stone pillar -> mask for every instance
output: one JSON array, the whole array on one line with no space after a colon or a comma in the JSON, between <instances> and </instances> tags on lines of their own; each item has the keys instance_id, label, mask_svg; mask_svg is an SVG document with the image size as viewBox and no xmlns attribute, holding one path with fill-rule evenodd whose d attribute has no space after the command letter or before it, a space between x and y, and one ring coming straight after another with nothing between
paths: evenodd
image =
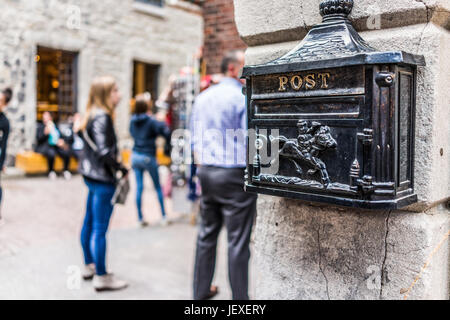
<instances>
[{"instance_id":1,"label":"stone pillar","mask_svg":"<svg viewBox=\"0 0 450 320\"><path fill-rule=\"evenodd\" d=\"M448 89L450 81L450 6L448 0L416 0L384 1L355 0L354 10L350 17L355 27L370 45L380 50L401 50L425 56L427 66L418 70L415 154L415 190L420 202L400 211L357 210L260 195L258 202L258 216L255 231L255 265L257 269L256 299L449 299L450 277L450 248L449 244L450 216L449 206L450 184L450 93ZM234 0L236 21L239 33L248 46L246 63L250 65L263 63L278 57L295 47L313 25L321 21L318 8L321 0L282 0L276 1Z\"/></svg>"}]
</instances>

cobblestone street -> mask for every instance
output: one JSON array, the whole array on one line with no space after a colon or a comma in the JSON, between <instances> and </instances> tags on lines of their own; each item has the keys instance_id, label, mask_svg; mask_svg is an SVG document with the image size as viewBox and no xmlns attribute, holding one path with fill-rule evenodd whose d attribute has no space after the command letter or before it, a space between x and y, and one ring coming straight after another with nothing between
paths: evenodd
<instances>
[{"instance_id":1,"label":"cobblestone street","mask_svg":"<svg viewBox=\"0 0 450 320\"><path fill-rule=\"evenodd\" d=\"M87 191L80 176L75 176L69 182L62 179L50 181L45 177L12 179L3 181L4 195L4 204L2 212L5 223L0 229L0 299L192 299L192 278L197 228L189 223L188 215L175 212L174 207L188 208L190 205L181 191L173 193L175 201L167 200L168 215L172 223L167 227L159 226L160 215L155 193L151 185L150 179L146 177L146 190L144 194L144 213L151 226L145 228L138 227L134 203L134 183L126 206L117 206L114 212L108 237L108 267L118 276L129 282L130 287L124 291L96 294L90 283L81 281L79 275L82 258L79 236L84 212L84 204ZM227 277L226 232L222 232L219 248L215 283L221 288L217 299L230 299L231 295Z\"/></svg>"}]
</instances>

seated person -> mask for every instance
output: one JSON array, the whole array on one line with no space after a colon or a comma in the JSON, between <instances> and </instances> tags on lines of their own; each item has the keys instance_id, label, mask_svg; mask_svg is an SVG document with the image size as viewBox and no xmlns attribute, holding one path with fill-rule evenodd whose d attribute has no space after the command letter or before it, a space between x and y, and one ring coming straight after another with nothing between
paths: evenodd
<instances>
[{"instance_id":1,"label":"seated person","mask_svg":"<svg viewBox=\"0 0 450 320\"><path fill-rule=\"evenodd\" d=\"M83 148L83 142L80 136L76 133L74 129L74 125L76 121L80 121L80 116L77 112L73 115L69 116L67 123L61 124L59 126L62 138L64 141L67 147L65 148L68 152L70 157L75 157L73 158L79 159Z\"/></svg>"},{"instance_id":2,"label":"seated person","mask_svg":"<svg viewBox=\"0 0 450 320\"><path fill-rule=\"evenodd\" d=\"M50 112L44 112L42 122L38 122L37 133L37 146L35 151L43 155L47 158L48 166L48 174L50 179L55 179L57 175L54 170L54 161L56 156L59 155L63 159L64 165L64 172L63 174L65 179L71 179L71 174L69 170L70 153L67 145L62 137L61 133L54 121Z\"/></svg>"}]
</instances>

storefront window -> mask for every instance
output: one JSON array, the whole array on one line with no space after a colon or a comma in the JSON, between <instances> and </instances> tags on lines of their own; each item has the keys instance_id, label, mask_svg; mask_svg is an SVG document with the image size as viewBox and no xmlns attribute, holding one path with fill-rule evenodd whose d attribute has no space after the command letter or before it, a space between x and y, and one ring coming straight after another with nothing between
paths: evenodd
<instances>
[{"instance_id":1,"label":"storefront window","mask_svg":"<svg viewBox=\"0 0 450 320\"><path fill-rule=\"evenodd\" d=\"M55 120L63 122L71 115L77 111L77 53L41 47L38 47L38 51L35 60L37 64L37 120L41 120L43 112L50 111L54 115Z\"/></svg>"}]
</instances>

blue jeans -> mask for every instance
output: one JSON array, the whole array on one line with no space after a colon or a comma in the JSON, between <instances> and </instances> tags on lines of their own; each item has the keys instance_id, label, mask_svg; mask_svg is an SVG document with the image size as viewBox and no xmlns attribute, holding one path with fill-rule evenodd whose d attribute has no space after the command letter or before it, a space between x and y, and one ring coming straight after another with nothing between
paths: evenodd
<instances>
[{"instance_id":1,"label":"blue jeans","mask_svg":"<svg viewBox=\"0 0 450 320\"><path fill-rule=\"evenodd\" d=\"M111 201L115 191L115 185L107 183L97 182L85 179L85 183L89 190L87 202L86 213L81 233L81 243L84 255L86 265L93 263L95 263L95 266L97 275L106 275L106 235L113 209Z\"/></svg>"},{"instance_id":2,"label":"blue jeans","mask_svg":"<svg viewBox=\"0 0 450 320\"><path fill-rule=\"evenodd\" d=\"M2 202L3 194L2 190L3 192L1 185L1 172L0 174L0 205ZM1 216L0 214L0 218L1 220Z\"/></svg>"},{"instance_id":3,"label":"blue jeans","mask_svg":"<svg viewBox=\"0 0 450 320\"><path fill-rule=\"evenodd\" d=\"M1 185L1 172L0 175L0 221L2 218L1 211L1 207L3 196L3 191Z\"/></svg>"},{"instance_id":4,"label":"blue jeans","mask_svg":"<svg viewBox=\"0 0 450 320\"><path fill-rule=\"evenodd\" d=\"M132 167L135 173L137 186L136 200L136 204L137 208L139 221L142 221L143 217L142 210L142 195L144 187L143 180L145 170L148 171L152 179L157 194L161 209L162 216L165 217L166 215L164 205L164 200L162 190L159 179L158 169L158 165L155 157L135 152L133 152L131 157Z\"/></svg>"}]
</instances>

